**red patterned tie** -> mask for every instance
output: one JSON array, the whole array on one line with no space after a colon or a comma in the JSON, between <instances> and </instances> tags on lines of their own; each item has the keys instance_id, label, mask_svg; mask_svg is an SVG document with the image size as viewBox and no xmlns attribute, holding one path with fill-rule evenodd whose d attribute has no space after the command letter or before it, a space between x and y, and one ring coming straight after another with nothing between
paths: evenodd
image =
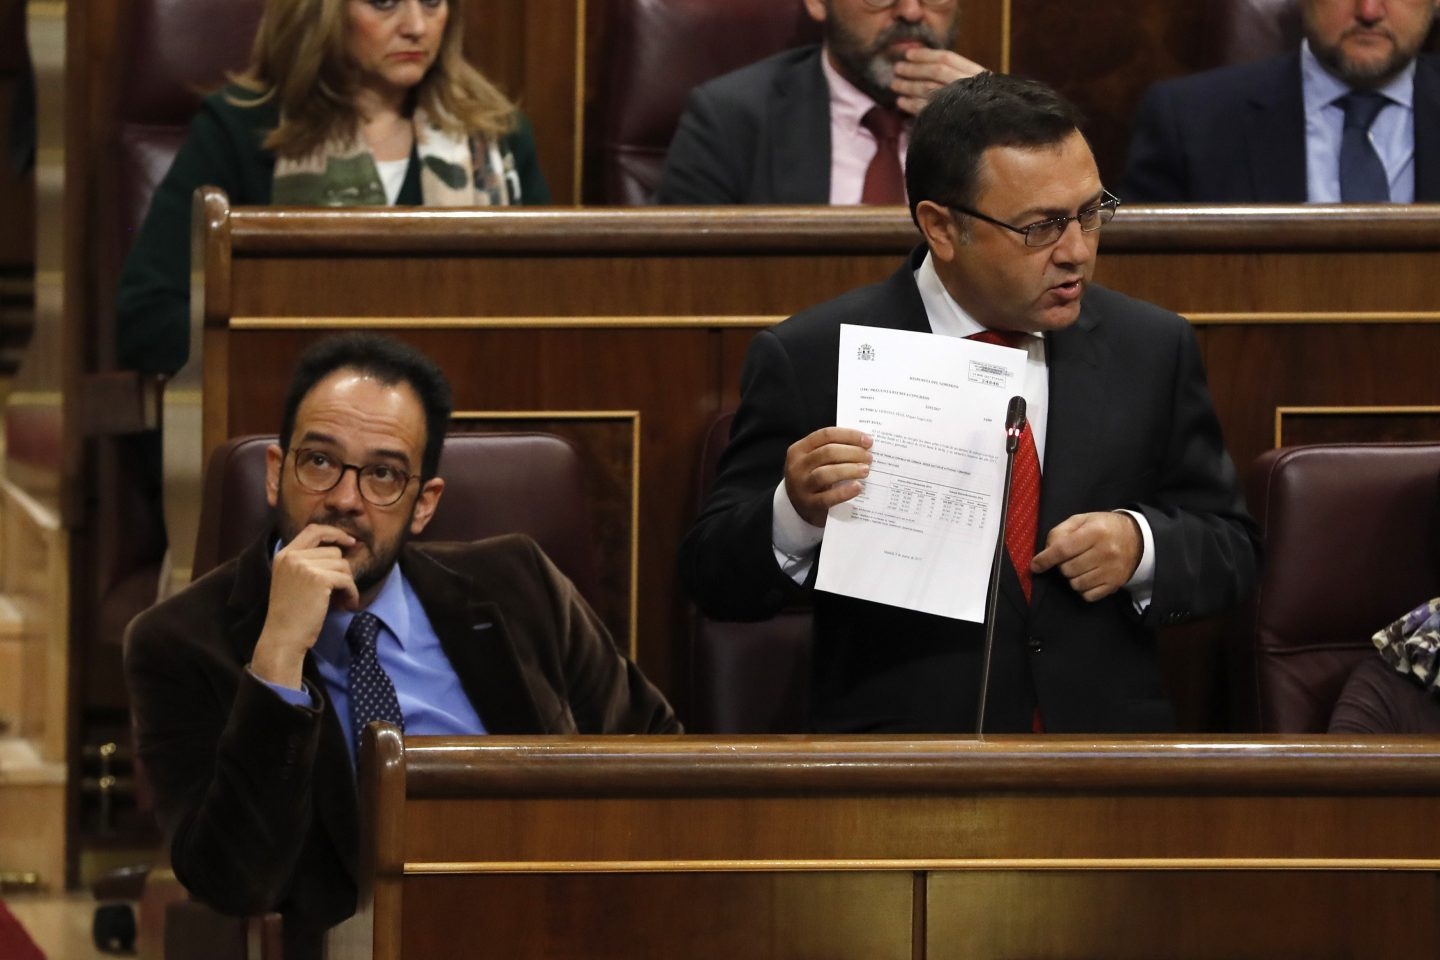
<instances>
[{"instance_id":1,"label":"red patterned tie","mask_svg":"<svg viewBox=\"0 0 1440 960\"><path fill-rule=\"evenodd\" d=\"M899 141L907 116L898 110L877 106L872 108L862 117L861 124L876 137L877 150L865 173L861 198L861 204L897 205L906 203L904 176L899 157Z\"/></svg>"},{"instance_id":2,"label":"red patterned tie","mask_svg":"<svg viewBox=\"0 0 1440 960\"><path fill-rule=\"evenodd\" d=\"M1034 555L1037 532L1041 473L1037 450L1028 417L1015 454L1012 478L1011 497L1007 514L1006 547L1028 603L1031 597L1032 579L1030 565ZM982 342L1025 350L1031 334L987 330L966 338Z\"/></svg>"}]
</instances>

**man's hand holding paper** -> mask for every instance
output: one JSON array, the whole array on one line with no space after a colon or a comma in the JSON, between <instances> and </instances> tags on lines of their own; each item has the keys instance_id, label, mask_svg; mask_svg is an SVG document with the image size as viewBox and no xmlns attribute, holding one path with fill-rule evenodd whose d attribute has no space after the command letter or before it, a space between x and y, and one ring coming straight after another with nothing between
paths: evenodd
<instances>
[{"instance_id":1,"label":"man's hand holding paper","mask_svg":"<svg viewBox=\"0 0 1440 960\"><path fill-rule=\"evenodd\" d=\"M848 324L841 329L836 421L846 427L818 431L791 447L786 466L787 489L798 512L830 502L816 588L965 620L981 621L999 520L1005 469L1003 424L1009 399L1024 390L1025 352L980 342ZM847 445L863 437L873 440L869 448ZM797 486L805 499L796 501Z\"/></svg>"},{"instance_id":2,"label":"man's hand holding paper","mask_svg":"<svg viewBox=\"0 0 1440 960\"><path fill-rule=\"evenodd\" d=\"M827 427L812 433L793 444L787 450L785 469L785 485L787 496L800 517L813 526L824 526L830 508L853 498L863 490L862 482L870 472L872 438L860 431L839 427Z\"/></svg>"}]
</instances>

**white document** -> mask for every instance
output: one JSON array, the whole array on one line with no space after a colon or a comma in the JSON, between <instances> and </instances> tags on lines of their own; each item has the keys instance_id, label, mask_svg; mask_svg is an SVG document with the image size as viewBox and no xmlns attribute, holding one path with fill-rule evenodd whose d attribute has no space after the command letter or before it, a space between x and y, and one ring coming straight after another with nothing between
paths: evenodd
<instances>
[{"instance_id":1,"label":"white document","mask_svg":"<svg viewBox=\"0 0 1440 960\"><path fill-rule=\"evenodd\" d=\"M817 575L817 589L968 621L982 622L999 523L1005 468L1005 419L1010 398L1023 393L1027 356L1025 351L958 338L854 325L841 326L836 425L862 430L873 438L871 470L860 496L829 510Z\"/></svg>"}]
</instances>

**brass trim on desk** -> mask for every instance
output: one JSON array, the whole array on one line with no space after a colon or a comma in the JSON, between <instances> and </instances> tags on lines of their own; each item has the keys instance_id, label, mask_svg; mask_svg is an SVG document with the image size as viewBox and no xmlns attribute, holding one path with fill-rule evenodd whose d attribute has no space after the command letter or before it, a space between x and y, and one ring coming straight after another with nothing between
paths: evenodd
<instances>
[{"instance_id":1,"label":"brass trim on desk","mask_svg":"<svg viewBox=\"0 0 1440 960\"><path fill-rule=\"evenodd\" d=\"M791 872L864 872L958 871L973 872L1004 871L1183 871L1404 871L1423 872L1440 870L1440 860L1387 858L1272 858L1138 857L1134 858L1025 858L769 859L688 859L588 861L531 861L405 862L405 876L472 874L600 873Z\"/></svg>"}]
</instances>

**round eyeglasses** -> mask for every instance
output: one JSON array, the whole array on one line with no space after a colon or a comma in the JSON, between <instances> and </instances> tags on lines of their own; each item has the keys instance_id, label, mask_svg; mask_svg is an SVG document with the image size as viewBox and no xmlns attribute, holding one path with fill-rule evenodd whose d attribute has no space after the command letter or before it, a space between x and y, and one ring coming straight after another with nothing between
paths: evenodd
<instances>
[{"instance_id":1,"label":"round eyeglasses","mask_svg":"<svg viewBox=\"0 0 1440 960\"><path fill-rule=\"evenodd\" d=\"M312 448L299 448L292 451L296 481L305 489L314 493L326 493L338 486L346 471L355 470L359 493L363 499L375 506L389 506L398 501L414 476L404 470L390 464L376 463L360 466L342 462L325 451Z\"/></svg>"},{"instance_id":2,"label":"round eyeglasses","mask_svg":"<svg viewBox=\"0 0 1440 960\"><path fill-rule=\"evenodd\" d=\"M1024 227L1018 227L993 218L967 207L956 205L947 205L951 210L1022 235L1027 246L1040 247L1051 245L1060 240L1071 221L1076 221L1083 232L1095 232L1112 220L1121 201L1108 191L1102 191L1103 199L1098 203L1079 211L1076 215L1043 220Z\"/></svg>"}]
</instances>

